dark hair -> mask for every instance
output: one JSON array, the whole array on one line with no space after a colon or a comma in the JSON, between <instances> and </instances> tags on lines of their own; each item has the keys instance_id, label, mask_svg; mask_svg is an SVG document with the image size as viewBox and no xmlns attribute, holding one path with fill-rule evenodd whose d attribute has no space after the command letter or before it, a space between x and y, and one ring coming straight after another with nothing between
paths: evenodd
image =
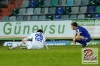
<instances>
[{"instance_id":1,"label":"dark hair","mask_svg":"<svg viewBox=\"0 0 100 66\"><path fill-rule=\"evenodd\" d=\"M43 33L43 30L42 29L38 29L37 32L39 32Z\"/></svg>"},{"instance_id":2,"label":"dark hair","mask_svg":"<svg viewBox=\"0 0 100 66\"><path fill-rule=\"evenodd\" d=\"M79 25L75 22L71 23L71 25L77 27Z\"/></svg>"}]
</instances>

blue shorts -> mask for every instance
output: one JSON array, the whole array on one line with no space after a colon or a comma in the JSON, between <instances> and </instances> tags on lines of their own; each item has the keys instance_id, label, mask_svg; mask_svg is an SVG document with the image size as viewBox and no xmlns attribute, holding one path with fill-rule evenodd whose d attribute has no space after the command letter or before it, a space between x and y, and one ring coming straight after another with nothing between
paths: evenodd
<instances>
[{"instance_id":1,"label":"blue shorts","mask_svg":"<svg viewBox=\"0 0 100 66\"><path fill-rule=\"evenodd\" d=\"M84 37L84 40L82 39L75 41L83 45L91 41L91 38L89 37L82 36Z\"/></svg>"},{"instance_id":2,"label":"blue shorts","mask_svg":"<svg viewBox=\"0 0 100 66\"><path fill-rule=\"evenodd\" d=\"M88 42L90 42L91 41L91 37L87 37L83 36L85 41Z\"/></svg>"}]
</instances>

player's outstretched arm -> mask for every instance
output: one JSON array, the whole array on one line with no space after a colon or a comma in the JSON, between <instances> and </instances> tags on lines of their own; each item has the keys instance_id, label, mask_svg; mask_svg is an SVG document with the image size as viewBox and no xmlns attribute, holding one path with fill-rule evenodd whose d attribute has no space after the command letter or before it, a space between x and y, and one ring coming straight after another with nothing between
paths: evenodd
<instances>
[{"instance_id":1,"label":"player's outstretched arm","mask_svg":"<svg viewBox=\"0 0 100 66\"><path fill-rule=\"evenodd\" d=\"M43 36L43 40L44 46L47 48L45 49L49 49L46 43L46 39L44 35Z\"/></svg>"},{"instance_id":2,"label":"player's outstretched arm","mask_svg":"<svg viewBox=\"0 0 100 66\"><path fill-rule=\"evenodd\" d=\"M44 44L47 50L48 49L49 49L45 41Z\"/></svg>"},{"instance_id":3,"label":"player's outstretched arm","mask_svg":"<svg viewBox=\"0 0 100 66\"><path fill-rule=\"evenodd\" d=\"M24 40L28 40L32 38L33 34L31 34L31 35L23 39Z\"/></svg>"}]
</instances>

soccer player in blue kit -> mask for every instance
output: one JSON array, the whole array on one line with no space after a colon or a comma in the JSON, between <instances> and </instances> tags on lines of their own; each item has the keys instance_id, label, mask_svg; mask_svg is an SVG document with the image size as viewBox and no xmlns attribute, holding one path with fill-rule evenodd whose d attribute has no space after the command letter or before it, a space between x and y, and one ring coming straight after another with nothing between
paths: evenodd
<instances>
[{"instance_id":1,"label":"soccer player in blue kit","mask_svg":"<svg viewBox=\"0 0 100 66\"><path fill-rule=\"evenodd\" d=\"M77 41L79 43L82 44L82 47L86 47L87 46L87 42L90 42L91 41L91 37L89 33L84 27L78 26L79 25L75 22L74 22L70 24L72 25L71 26L74 31L75 29L76 34L75 32L75 35L73 39L73 42L76 44Z\"/></svg>"}]
</instances>

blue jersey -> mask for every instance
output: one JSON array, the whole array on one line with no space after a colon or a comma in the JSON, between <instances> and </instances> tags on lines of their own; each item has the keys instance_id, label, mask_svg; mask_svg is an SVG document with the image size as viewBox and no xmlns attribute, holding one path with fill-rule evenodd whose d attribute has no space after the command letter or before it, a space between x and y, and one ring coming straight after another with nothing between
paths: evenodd
<instances>
[{"instance_id":1,"label":"blue jersey","mask_svg":"<svg viewBox=\"0 0 100 66\"><path fill-rule=\"evenodd\" d=\"M76 36L79 32L80 34L80 36L89 37L90 37L90 34L89 33L84 27L78 26L76 30Z\"/></svg>"}]
</instances>

